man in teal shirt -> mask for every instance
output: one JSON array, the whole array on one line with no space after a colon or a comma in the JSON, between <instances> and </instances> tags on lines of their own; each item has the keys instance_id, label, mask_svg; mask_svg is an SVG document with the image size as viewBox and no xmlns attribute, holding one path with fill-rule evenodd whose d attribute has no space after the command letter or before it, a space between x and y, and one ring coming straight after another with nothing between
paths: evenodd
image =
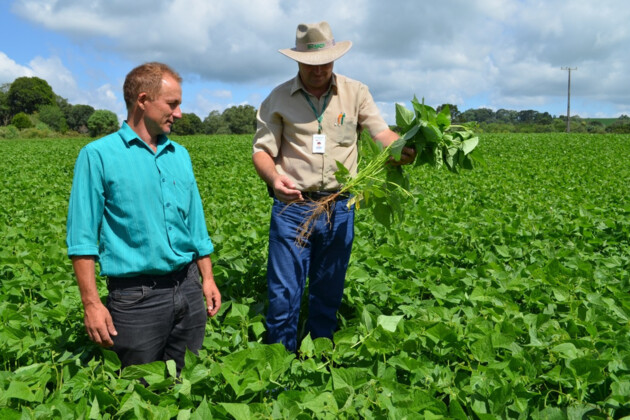
<instances>
[{"instance_id":1,"label":"man in teal shirt","mask_svg":"<svg viewBox=\"0 0 630 420\"><path fill-rule=\"evenodd\" d=\"M221 297L213 277L210 255L214 248L208 235L201 201L188 152L185 148L167 138L175 119L181 118L181 76L162 63L148 63L135 68L127 75L124 85L124 94L128 115L120 130L89 144L82 149L76 162L67 223L67 245L77 279L84 309L86 330L91 340L104 347L110 347L118 354L123 366L175 359L179 371L183 366L186 349L196 352L201 348L208 314L213 317L221 306ZM101 301L96 284L95 263L98 259L102 276L107 276L109 294L106 307Z\"/></svg>"}]
</instances>

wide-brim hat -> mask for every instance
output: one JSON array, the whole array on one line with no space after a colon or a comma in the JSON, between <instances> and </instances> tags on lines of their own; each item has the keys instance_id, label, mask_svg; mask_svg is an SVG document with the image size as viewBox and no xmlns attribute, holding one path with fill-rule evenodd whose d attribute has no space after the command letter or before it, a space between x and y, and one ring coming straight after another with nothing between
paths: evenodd
<instances>
[{"instance_id":1,"label":"wide-brim hat","mask_svg":"<svg viewBox=\"0 0 630 420\"><path fill-rule=\"evenodd\" d=\"M351 41L342 41L336 42L333 36L332 31L328 23L324 21L319 23L309 24L299 24L296 33L296 47L288 49L280 49L279 52L300 63L311 65L323 65L337 60L350 50L352 43Z\"/></svg>"}]
</instances>

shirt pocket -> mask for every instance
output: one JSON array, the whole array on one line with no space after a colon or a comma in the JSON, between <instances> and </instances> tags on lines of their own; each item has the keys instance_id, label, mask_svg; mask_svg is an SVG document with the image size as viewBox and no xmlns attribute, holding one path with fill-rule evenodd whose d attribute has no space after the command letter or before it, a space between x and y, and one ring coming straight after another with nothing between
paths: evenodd
<instances>
[{"instance_id":1,"label":"shirt pocket","mask_svg":"<svg viewBox=\"0 0 630 420\"><path fill-rule=\"evenodd\" d=\"M180 177L172 177L172 187L171 189L172 199L182 217L186 219L189 212L193 194L194 181L189 179L184 179Z\"/></svg>"},{"instance_id":2,"label":"shirt pocket","mask_svg":"<svg viewBox=\"0 0 630 420\"><path fill-rule=\"evenodd\" d=\"M339 126L340 130L339 145L343 147L348 147L352 146L356 143L357 139L357 122L352 120L346 120Z\"/></svg>"}]
</instances>

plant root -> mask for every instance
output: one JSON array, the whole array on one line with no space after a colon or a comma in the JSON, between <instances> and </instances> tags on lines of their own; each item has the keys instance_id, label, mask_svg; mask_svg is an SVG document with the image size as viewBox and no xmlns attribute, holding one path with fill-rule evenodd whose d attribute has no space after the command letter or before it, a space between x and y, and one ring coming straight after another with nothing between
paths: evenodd
<instances>
[{"instance_id":1,"label":"plant root","mask_svg":"<svg viewBox=\"0 0 630 420\"><path fill-rule=\"evenodd\" d=\"M306 246L315 226L316 221L325 214L327 223L330 224L334 204L340 193L334 193L318 200L309 200L306 204L310 207L308 211L308 216L301 225L297 229L298 234L296 237L296 244L301 248ZM288 204L289 205L296 203L303 203L301 202L293 202Z\"/></svg>"}]
</instances>

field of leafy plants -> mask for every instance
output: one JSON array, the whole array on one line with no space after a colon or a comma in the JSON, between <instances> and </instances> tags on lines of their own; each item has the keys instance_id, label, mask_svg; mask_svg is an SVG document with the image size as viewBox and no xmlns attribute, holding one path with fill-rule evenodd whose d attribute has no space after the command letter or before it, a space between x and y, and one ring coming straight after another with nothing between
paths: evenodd
<instances>
[{"instance_id":1,"label":"field of leafy plants","mask_svg":"<svg viewBox=\"0 0 630 420\"><path fill-rule=\"evenodd\" d=\"M65 248L65 220L74 162L79 150L89 140L0 140L0 418L5 419L285 419L440 419L546 419L621 418L630 416L630 180L630 136L556 134L522 135L481 135L478 148L487 165L458 175L425 167L409 168L412 194L404 204L406 219L388 228L375 223L371 212L358 210L355 243L335 341L305 337L296 356L279 345L264 345L265 281L269 199L251 164L249 136L188 137L179 139L190 151L205 208L208 228L217 250L213 255L216 279L225 300L221 312L208 323L206 340L199 356L190 354L179 378L171 361L119 369L117 357L90 344L83 327L81 304Z\"/></svg>"}]
</instances>

